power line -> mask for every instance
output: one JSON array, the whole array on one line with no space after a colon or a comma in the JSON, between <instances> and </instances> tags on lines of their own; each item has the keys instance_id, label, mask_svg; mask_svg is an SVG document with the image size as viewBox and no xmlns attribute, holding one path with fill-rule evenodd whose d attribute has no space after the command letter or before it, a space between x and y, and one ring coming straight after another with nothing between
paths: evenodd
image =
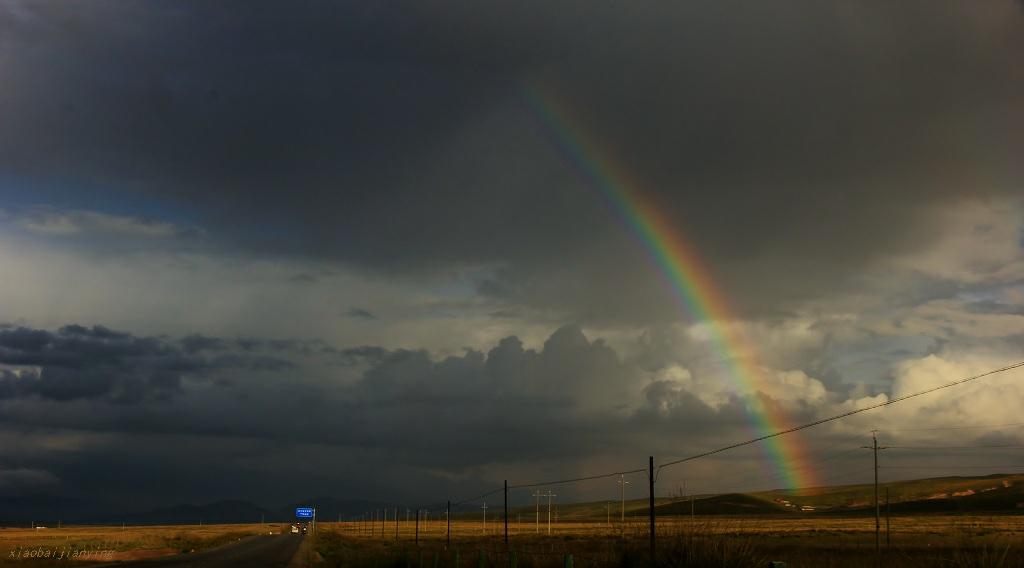
<instances>
[{"instance_id":1,"label":"power line","mask_svg":"<svg viewBox=\"0 0 1024 568\"><path fill-rule=\"evenodd\" d=\"M872 465L868 467L857 469L819 479L818 481L823 483L830 482L868 472L874 469ZM727 492L738 487L745 486L751 484L753 480L748 478L742 482L730 484L723 487L719 486L714 493L722 493Z\"/></svg>"},{"instance_id":2,"label":"power line","mask_svg":"<svg viewBox=\"0 0 1024 568\"><path fill-rule=\"evenodd\" d=\"M1005 464L1001 465L969 465L965 466L961 465L957 466L928 465L918 466L879 466L884 469L988 469L1011 468L1024 468L1024 464L1012 465Z\"/></svg>"},{"instance_id":3,"label":"power line","mask_svg":"<svg viewBox=\"0 0 1024 568\"><path fill-rule=\"evenodd\" d=\"M879 431L886 432L906 432L929 431L961 430L976 429L989 429L1009 427L1015 427L1024 426L1024 422L1020 422L1016 423L996 424L967 426L940 427L924 428L903 428L899 429L885 428L880 428Z\"/></svg>"},{"instance_id":4,"label":"power line","mask_svg":"<svg viewBox=\"0 0 1024 568\"><path fill-rule=\"evenodd\" d=\"M783 435L792 433L861 413L887 406L913 398L1018 368L1024 367L1024 361L1016 363L910 394L894 398L884 402L853 410L780 431L683 458L667 462L658 466L655 472L655 480L663 468L707 457ZM507 486L510 489L522 489L586 481L646 472L646 468L622 471L582 477L514 485ZM503 491L504 487L477 496L452 503L454 506L480 500ZM1024 423L1012 423L993 427L998 427L1024 425ZM983 426L948 428L953 429L982 428ZM910 431L913 429L905 429L901 431ZM900 466L888 466L891 468Z\"/></svg>"},{"instance_id":5,"label":"power line","mask_svg":"<svg viewBox=\"0 0 1024 568\"><path fill-rule=\"evenodd\" d=\"M528 483L524 484L510 485L509 489L531 488L544 486L555 485L578 482L593 480L623 475L627 475L646 472L646 468L617 472L584 477L552 481Z\"/></svg>"},{"instance_id":6,"label":"power line","mask_svg":"<svg viewBox=\"0 0 1024 568\"><path fill-rule=\"evenodd\" d=\"M1006 445L984 445L962 446L888 446L888 448L900 449L923 450L939 449L944 450L961 450L984 449L1006 449L1015 448L1017 449L1024 448L1024 445L1018 444L1008 444Z\"/></svg>"},{"instance_id":7,"label":"power line","mask_svg":"<svg viewBox=\"0 0 1024 568\"><path fill-rule=\"evenodd\" d=\"M698 454L685 458L664 463L658 467L658 471L666 467L706 457L787 434L806 429L868 411L887 406L913 398L955 386L1017 368L1024 367L1024 361L1016 363L983 373L937 386L910 394L891 399L885 402L850 411L784 430Z\"/></svg>"},{"instance_id":8,"label":"power line","mask_svg":"<svg viewBox=\"0 0 1024 568\"><path fill-rule=\"evenodd\" d=\"M828 481L832 481L849 477L870 471L871 471L875 468L872 466L863 468L828 477L820 480L823 482Z\"/></svg>"},{"instance_id":9,"label":"power line","mask_svg":"<svg viewBox=\"0 0 1024 568\"><path fill-rule=\"evenodd\" d=\"M818 459L814 458L809 459L812 463L806 463L800 466L792 468L792 471L797 471L818 470L821 463L826 462L846 456L858 451L861 446L854 446L841 451L830 454ZM723 478L717 478L718 481L726 481L725 485L713 485L720 491L748 485L755 480L751 479L753 474L741 471ZM827 481L833 478L825 478L816 480L819 482ZM834 448L840 445L839 443L829 447Z\"/></svg>"},{"instance_id":10,"label":"power line","mask_svg":"<svg viewBox=\"0 0 1024 568\"><path fill-rule=\"evenodd\" d=\"M490 496L504 491L504 488L499 488L474 497L456 502L451 503L452 506L460 505L476 501L479 501L485 498Z\"/></svg>"}]
</instances>

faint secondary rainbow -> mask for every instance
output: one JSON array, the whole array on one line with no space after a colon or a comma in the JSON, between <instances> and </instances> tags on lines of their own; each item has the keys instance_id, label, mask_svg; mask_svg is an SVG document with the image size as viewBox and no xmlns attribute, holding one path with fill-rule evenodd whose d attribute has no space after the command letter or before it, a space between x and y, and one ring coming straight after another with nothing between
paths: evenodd
<instances>
[{"instance_id":1,"label":"faint secondary rainbow","mask_svg":"<svg viewBox=\"0 0 1024 568\"><path fill-rule=\"evenodd\" d=\"M756 349L732 323L738 319L709 272L679 227L675 226L656 204L640 191L641 184L629 176L572 118L565 107L550 94L531 87L524 87L523 92L530 107L550 136L581 175L597 188L632 235L640 242L683 312L692 319L703 322L717 357L739 391L746 396L751 421L759 436L786 429L791 423L777 406L765 403L757 393L768 380L763 369L757 364ZM790 488L805 488L819 485L796 434L771 438L763 443L780 481Z\"/></svg>"}]
</instances>

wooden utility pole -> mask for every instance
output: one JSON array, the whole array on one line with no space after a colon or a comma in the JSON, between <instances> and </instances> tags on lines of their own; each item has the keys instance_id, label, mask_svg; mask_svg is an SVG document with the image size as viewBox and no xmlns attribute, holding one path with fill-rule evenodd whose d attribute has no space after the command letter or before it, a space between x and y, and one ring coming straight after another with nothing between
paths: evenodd
<instances>
[{"instance_id":1,"label":"wooden utility pole","mask_svg":"<svg viewBox=\"0 0 1024 568\"><path fill-rule=\"evenodd\" d=\"M558 496L549 490L539 496L543 497L547 497L548 499L547 527L547 534L551 535L551 524L552 502L552 498Z\"/></svg>"},{"instance_id":2,"label":"wooden utility pole","mask_svg":"<svg viewBox=\"0 0 1024 568\"><path fill-rule=\"evenodd\" d=\"M872 446L863 446L864 449L871 449L873 452L874 468L874 497L875 519L875 541L876 563L879 566L881 562L880 519L879 480L878 451L888 448L878 446L877 434L877 430L872 430Z\"/></svg>"},{"instance_id":3,"label":"wooden utility pole","mask_svg":"<svg viewBox=\"0 0 1024 568\"><path fill-rule=\"evenodd\" d=\"M508 485L507 480L504 480L504 538L506 549L507 549L509 544L508 523Z\"/></svg>"},{"instance_id":4,"label":"wooden utility pole","mask_svg":"<svg viewBox=\"0 0 1024 568\"><path fill-rule=\"evenodd\" d=\"M656 541L655 532L656 523L655 518L655 480L654 457L649 455L649 466L648 470L649 478L649 524L650 552L650 558L653 566L655 555L655 546Z\"/></svg>"},{"instance_id":5,"label":"wooden utility pole","mask_svg":"<svg viewBox=\"0 0 1024 568\"><path fill-rule=\"evenodd\" d=\"M400 533L399 514L399 510L396 506L395 511L395 537L396 541L400 539Z\"/></svg>"},{"instance_id":6,"label":"wooden utility pole","mask_svg":"<svg viewBox=\"0 0 1024 568\"><path fill-rule=\"evenodd\" d=\"M416 514L415 527L415 538L414 543L418 546L419 524L420 513L420 509L417 508Z\"/></svg>"},{"instance_id":7,"label":"wooden utility pole","mask_svg":"<svg viewBox=\"0 0 1024 568\"><path fill-rule=\"evenodd\" d=\"M483 533L486 534L486 514L487 506L486 501L484 501L482 506L483 514Z\"/></svg>"},{"instance_id":8,"label":"wooden utility pole","mask_svg":"<svg viewBox=\"0 0 1024 568\"><path fill-rule=\"evenodd\" d=\"M451 526L451 521L450 516L451 508L450 510L451 504L449 499L446 504L446 521L447 525L446 542L446 549L450 548Z\"/></svg>"},{"instance_id":9,"label":"wooden utility pole","mask_svg":"<svg viewBox=\"0 0 1024 568\"><path fill-rule=\"evenodd\" d=\"M538 489L533 495L536 499L535 522L535 532L539 535L539 501L541 494Z\"/></svg>"},{"instance_id":10,"label":"wooden utility pole","mask_svg":"<svg viewBox=\"0 0 1024 568\"><path fill-rule=\"evenodd\" d=\"M621 504L620 511L620 536L624 536L624 494L625 486L631 482L624 480L624 474L620 474L620 479L617 481L620 485L620 500Z\"/></svg>"}]
</instances>

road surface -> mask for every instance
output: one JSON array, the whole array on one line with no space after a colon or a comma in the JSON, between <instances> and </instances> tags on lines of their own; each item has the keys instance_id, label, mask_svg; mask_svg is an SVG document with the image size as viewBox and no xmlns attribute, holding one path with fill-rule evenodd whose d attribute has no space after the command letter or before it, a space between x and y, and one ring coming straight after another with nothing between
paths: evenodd
<instances>
[{"instance_id":1,"label":"road surface","mask_svg":"<svg viewBox=\"0 0 1024 568\"><path fill-rule=\"evenodd\" d=\"M286 533L277 535L263 535L250 537L213 549L197 553L177 555L136 561L120 562L109 566L120 568L155 568L160 567L195 568L286 568L298 549L303 537Z\"/></svg>"}]
</instances>

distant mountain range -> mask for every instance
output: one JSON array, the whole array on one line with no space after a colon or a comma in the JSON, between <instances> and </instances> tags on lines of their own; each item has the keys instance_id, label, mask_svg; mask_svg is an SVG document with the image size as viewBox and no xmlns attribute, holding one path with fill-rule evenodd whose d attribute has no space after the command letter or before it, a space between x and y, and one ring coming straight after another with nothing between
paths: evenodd
<instances>
[{"instance_id":1,"label":"distant mountain range","mask_svg":"<svg viewBox=\"0 0 1024 568\"><path fill-rule=\"evenodd\" d=\"M27 524L32 519L41 524L56 524L52 510L61 510L63 523L80 523L150 525L155 524L207 524L282 522L293 520L295 507L316 506L318 518L323 521L347 520L387 506L389 519L393 519L394 506L366 500L351 500L321 497L273 508L264 508L248 501L226 500L200 505L189 504L116 515L91 516L83 512L86 504L43 497L21 497L0 500L0 508L5 516L0 525ZM656 505L657 515L719 515L868 514L873 512L873 485L862 484L794 490L697 495L691 498L657 498ZM880 492L883 504L887 488L893 513L945 513L972 512L1024 514L1024 474L1000 474L977 477L948 477L903 481L884 484ZM603 520L619 512L620 502L610 501L556 504L560 520ZM625 502L627 516L647 515L648 499L638 499ZM475 507L453 511L453 518L474 518L481 513ZM535 514L535 507L510 507L510 515L528 517ZM400 515L404 520L406 511L400 507ZM543 503L540 511L547 512Z\"/></svg>"}]
</instances>

